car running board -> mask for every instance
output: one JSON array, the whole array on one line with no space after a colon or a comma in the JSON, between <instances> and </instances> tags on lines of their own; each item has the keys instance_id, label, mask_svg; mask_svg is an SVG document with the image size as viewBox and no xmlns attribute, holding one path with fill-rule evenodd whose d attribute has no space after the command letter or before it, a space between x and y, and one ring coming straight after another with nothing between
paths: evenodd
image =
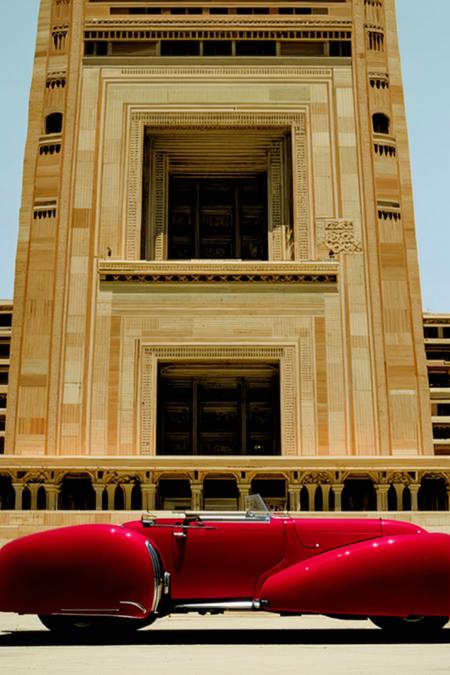
<instances>
[{"instance_id":1,"label":"car running board","mask_svg":"<svg viewBox=\"0 0 450 675\"><path fill-rule=\"evenodd\" d=\"M267 604L267 601L261 600L254 600L252 601L230 601L208 602L192 602L176 604L174 608L177 610L206 612L213 611L258 611L262 609L262 605Z\"/></svg>"}]
</instances>

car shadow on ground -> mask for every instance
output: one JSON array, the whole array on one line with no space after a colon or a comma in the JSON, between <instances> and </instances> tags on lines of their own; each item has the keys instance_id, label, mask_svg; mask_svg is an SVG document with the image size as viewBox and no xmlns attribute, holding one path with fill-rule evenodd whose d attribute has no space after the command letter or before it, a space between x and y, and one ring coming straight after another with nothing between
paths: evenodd
<instances>
[{"instance_id":1,"label":"car shadow on ground","mask_svg":"<svg viewBox=\"0 0 450 675\"><path fill-rule=\"evenodd\" d=\"M414 639L402 636L388 635L377 629L344 629L280 629L249 629L165 630L156 630L148 629L125 635L121 634L109 635L60 635L46 631L17 631L0 633L0 647L48 646L75 645L85 646L118 645L161 646L184 645L351 645L396 644L450 644L450 628L442 631L439 635Z\"/></svg>"}]
</instances>

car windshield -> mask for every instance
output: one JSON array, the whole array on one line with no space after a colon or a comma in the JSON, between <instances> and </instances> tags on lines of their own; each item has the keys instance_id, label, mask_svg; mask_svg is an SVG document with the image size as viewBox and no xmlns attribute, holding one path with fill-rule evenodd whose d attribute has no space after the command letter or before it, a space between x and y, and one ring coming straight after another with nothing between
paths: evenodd
<instances>
[{"instance_id":1,"label":"car windshield","mask_svg":"<svg viewBox=\"0 0 450 675\"><path fill-rule=\"evenodd\" d=\"M246 499L246 517L255 517L263 515L266 516L270 515L270 511L260 494L251 494Z\"/></svg>"}]
</instances>

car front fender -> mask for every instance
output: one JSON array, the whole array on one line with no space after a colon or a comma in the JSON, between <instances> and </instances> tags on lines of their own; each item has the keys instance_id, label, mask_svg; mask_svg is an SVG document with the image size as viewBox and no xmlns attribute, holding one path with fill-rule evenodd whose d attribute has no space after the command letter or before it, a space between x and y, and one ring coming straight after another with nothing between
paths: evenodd
<instances>
[{"instance_id":1,"label":"car front fender","mask_svg":"<svg viewBox=\"0 0 450 675\"><path fill-rule=\"evenodd\" d=\"M274 574L265 581L260 591L260 598L267 603L266 608L271 611L306 613L397 616L426 615L450 616L450 536L443 534L421 534L417 535L394 535L345 546L308 558Z\"/></svg>"},{"instance_id":2,"label":"car front fender","mask_svg":"<svg viewBox=\"0 0 450 675\"><path fill-rule=\"evenodd\" d=\"M23 537L8 543L0 551L0 610L20 613L106 615L145 618L155 610L160 588L161 572L156 552L153 546L141 535L119 526L109 525L82 525L55 529Z\"/></svg>"}]
</instances>

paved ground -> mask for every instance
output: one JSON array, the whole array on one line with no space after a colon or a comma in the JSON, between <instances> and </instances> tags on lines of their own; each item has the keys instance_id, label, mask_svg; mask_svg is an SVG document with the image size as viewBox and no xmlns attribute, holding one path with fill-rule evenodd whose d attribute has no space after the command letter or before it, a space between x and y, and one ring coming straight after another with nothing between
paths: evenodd
<instances>
[{"instance_id":1,"label":"paved ground","mask_svg":"<svg viewBox=\"0 0 450 675\"><path fill-rule=\"evenodd\" d=\"M438 641L416 644L389 640L368 622L344 622L320 617L306 618L283 618L260 614L245 615L168 617L124 640L58 640L41 626L37 618L3 614L0 618L0 674L5 675L21 675L25 673L101 675L105 673L175 675L205 675L210 673L216 675L288 675L295 674L398 675L402 673L426 675L450 673L450 623Z\"/></svg>"}]
</instances>

